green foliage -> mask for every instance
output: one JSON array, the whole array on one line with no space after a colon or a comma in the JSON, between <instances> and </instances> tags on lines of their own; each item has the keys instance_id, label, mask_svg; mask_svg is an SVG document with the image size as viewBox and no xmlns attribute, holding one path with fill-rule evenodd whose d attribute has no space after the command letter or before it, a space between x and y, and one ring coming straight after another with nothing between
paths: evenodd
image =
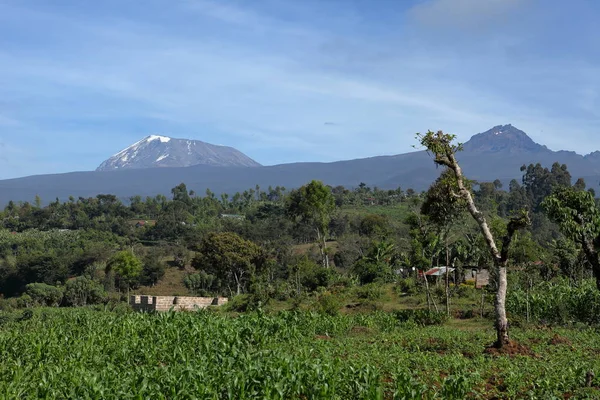
<instances>
[{"instance_id":1,"label":"green foliage","mask_svg":"<svg viewBox=\"0 0 600 400\"><path fill-rule=\"evenodd\" d=\"M127 289L136 286L140 275L143 269L142 267L142 263L131 251L122 251L117 253L108 261L106 269L107 273L114 272L118 285L123 289Z\"/></svg>"},{"instance_id":2,"label":"green foliage","mask_svg":"<svg viewBox=\"0 0 600 400\"><path fill-rule=\"evenodd\" d=\"M410 296L415 295L419 293L419 287L415 278L410 277L408 278L399 279L397 283L396 290L399 294L404 294Z\"/></svg>"},{"instance_id":3,"label":"green foliage","mask_svg":"<svg viewBox=\"0 0 600 400\"><path fill-rule=\"evenodd\" d=\"M527 166L523 165L520 170L524 172L523 181L524 189L528 202L529 209L533 210L537 210L546 197L550 196L553 190L559 190L570 187L571 183L571 176L567 169L566 165L562 165L556 162L551 167L551 169L543 168L541 164L531 164Z\"/></svg>"},{"instance_id":4,"label":"green foliage","mask_svg":"<svg viewBox=\"0 0 600 400\"><path fill-rule=\"evenodd\" d=\"M324 315L335 316L339 314L340 309L342 305L341 299L337 296L329 292L325 292L318 295L315 302L313 304L312 309Z\"/></svg>"},{"instance_id":5,"label":"green foliage","mask_svg":"<svg viewBox=\"0 0 600 400\"><path fill-rule=\"evenodd\" d=\"M383 287L379 284L372 283L361 286L355 288L355 293L358 298L372 301L379 300L383 297L385 292Z\"/></svg>"},{"instance_id":6,"label":"green foliage","mask_svg":"<svg viewBox=\"0 0 600 400\"><path fill-rule=\"evenodd\" d=\"M459 191L454 172L449 169L445 169L435 182L430 187L426 193L425 198L421 207L421 213L429 218L431 222L441 227L446 227L460 218L461 215L465 213L466 209L466 203L463 198L457 195Z\"/></svg>"},{"instance_id":7,"label":"green foliage","mask_svg":"<svg viewBox=\"0 0 600 400\"><path fill-rule=\"evenodd\" d=\"M64 291L64 298L67 305L74 306L82 306L103 303L107 300L107 294L101 285L85 276L81 276L74 279L67 281Z\"/></svg>"},{"instance_id":8,"label":"green foliage","mask_svg":"<svg viewBox=\"0 0 600 400\"><path fill-rule=\"evenodd\" d=\"M587 280L578 285L570 283L566 280L558 280L554 282L541 282L537 284L528 292L526 288L521 288L510 291L507 297L507 310L511 315L526 318L529 309L529 314L531 321L561 324L583 323L595 325L600 324L600 293L595 287L593 281Z\"/></svg>"},{"instance_id":9,"label":"green foliage","mask_svg":"<svg viewBox=\"0 0 600 400\"><path fill-rule=\"evenodd\" d=\"M302 288L310 292L316 290L320 287L325 288L329 286L335 274L331 269L323 267L317 264L305 256L299 258L290 268L290 278L296 286L298 291Z\"/></svg>"},{"instance_id":10,"label":"green foliage","mask_svg":"<svg viewBox=\"0 0 600 400\"><path fill-rule=\"evenodd\" d=\"M484 354L484 349L492 340L490 329L457 329L445 326L415 326L409 323L400 323L393 315L380 312L357 315L331 315L308 312L285 312L273 315L258 311L232 317L208 311L155 314L101 311L87 308L32 311L6 314L0 333L0 391L7 398L112 398L291 399L366 399L561 398L598 398L598 378L593 379L591 387L585 387L586 372L600 370L600 362L593 349L600 347L600 340L594 329L513 330L513 339L530 349L535 355L499 356Z\"/></svg>"},{"instance_id":11,"label":"green foliage","mask_svg":"<svg viewBox=\"0 0 600 400\"><path fill-rule=\"evenodd\" d=\"M213 275L225 285L230 283L237 286L236 293L239 295L245 287L248 281L257 271L262 265L261 255L261 249L254 243L241 237L235 233L229 232L215 233L209 235L203 240L198 248L199 255L192 260L192 266L196 269L205 271L211 275Z\"/></svg>"},{"instance_id":12,"label":"green foliage","mask_svg":"<svg viewBox=\"0 0 600 400\"><path fill-rule=\"evenodd\" d=\"M174 254L174 265L180 269L184 269L191 259L191 255L189 251L184 247L183 246L180 246L176 247L173 254Z\"/></svg>"},{"instance_id":13,"label":"green foliage","mask_svg":"<svg viewBox=\"0 0 600 400\"><path fill-rule=\"evenodd\" d=\"M321 182L313 180L310 184L302 186L300 189L294 191L290 194L287 206L289 215L302 221L318 229L323 233L327 231L331 213L335 207L335 201L330 189Z\"/></svg>"},{"instance_id":14,"label":"green foliage","mask_svg":"<svg viewBox=\"0 0 600 400\"><path fill-rule=\"evenodd\" d=\"M139 282L143 285L149 286L155 284L165 275L165 271L166 267L165 262L161 260L162 253L154 251L146 255L143 259L143 267L140 276Z\"/></svg>"},{"instance_id":15,"label":"green foliage","mask_svg":"<svg viewBox=\"0 0 600 400\"><path fill-rule=\"evenodd\" d=\"M441 325L445 323L448 319L448 315L445 313L421 309L407 309L403 310L399 310L394 313L395 317L401 323L412 323L416 324L420 326Z\"/></svg>"},{"instance_id":16,"label":"green foliage","mask_svg":"<svg viewBox=\"0 0 600 400\"><path fill-rule=\"evenodd\" d=\"M362 235L372 237L384 237L388 235L390 231L390 221L383 216L375 214L369 214L361 219L359 229L359 233Z\"/></svg>"},{"instance_id":17,"label":"green foliage","mask_svg":"<svg viewBox=\"0 0 600 400\"><path fill-rule=\"evenodd\" d=\"M396 278L390 265L384 262L378 262L365 258L355 263L352 269L353 273L357 275L362 284L367 284L375 282L385 283L386 282L391 282Z\"/></svg>"},{"instance_id":18,"label":"green foliage","mask_svg":"<svg viewBox=\"0 0 600 400\"><path fill-rule=\"evenodd\" d=\"M224 309L228 311L240 312L244 312L249 311L251 307L250 298L250 294L242 294L232 297L224 307Z\"/></svg>"},{"instance_id":19,"label":"green foliage","mask_svg":"<svg viewBox=\"0 0 600 400\"><path fill-rule=\"evenodd\" d=\"M446 165L450 155L453 155L462 150L462 143L455 144L454 141L457 135L446 134L441 131L435 132L429 131L425 134L417 134L417 139L422 147L423 147L434 155L434 160L437 164Z\"/></svg>"},{"instance_id":20,"label":"green foliage","mask_svg":"<svg viewBox=\"0 0 600 400\"><path fill-rule=\"evenodd\" d=\"M581 237L596 238L600 233L600 210L597 206L594 198L591 193L584 191L577 191L570 188L559 188L550 196L543 201L542 205L548 214L548 216L560 226L562 232L575 240L579 241Z\"/></svg>"},{"instance_id":21,"label":"green foliage","mask_svg":"<svg viewBox=\"0 0 600 400\"><path fill-rule=\"evenodd\" d=\"M196 273L187 275L184 278L184 284L190 291L196 295L201 296L208 296L215 282L215 276L200 270Z\"/></svg>"},{"instance_id":22,"label":"green foliage","mask_svg":"<svg viewBox=\"0 0 600 400\"><path fill-rule=\"evenodd\" d=\"M44 283L32 283L26 285L26 293L31 299L35 305L50 306L58 306L63 298L63 288L54 286L48 285Z\"/></svg>"}]
</instances>

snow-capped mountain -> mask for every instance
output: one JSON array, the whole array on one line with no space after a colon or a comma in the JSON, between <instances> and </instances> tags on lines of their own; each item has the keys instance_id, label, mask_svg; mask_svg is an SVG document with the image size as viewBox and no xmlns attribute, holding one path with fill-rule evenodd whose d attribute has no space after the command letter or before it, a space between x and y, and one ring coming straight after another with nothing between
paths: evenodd
<instances>
[{"instance_id":1,"label":"snow-capped mountain","mask_svg":"<svg viewBox=\"0 0 600 400\"><path fill-rule=\"evenodd\" d=\"M261 165L239 151L231 147L215 145L196 140L176 139L165 136L151 135L122 150L102 163L96 170L101 171L150 168L161 167L186 167L196 165L254 167Z\"/></svg>"}]
</instances>

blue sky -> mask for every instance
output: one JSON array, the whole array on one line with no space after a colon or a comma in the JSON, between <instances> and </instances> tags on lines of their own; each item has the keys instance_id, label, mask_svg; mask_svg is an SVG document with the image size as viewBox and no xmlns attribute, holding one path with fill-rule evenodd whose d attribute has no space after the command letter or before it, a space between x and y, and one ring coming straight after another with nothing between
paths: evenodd
<instances>
[{"instance_id":1,"label":"blue sky","mask_svg":"<svg viewBox=\"0 0 600 400\"><path fill-rule=\"evenodd\" d=\"M329 161L413 151L415 132L440 129L458 134L462 141L495 125L511 123L547 147L587 153L600 148L600 44L600 3L594 0L369 0L105 0L99 1L59 0L0 0L0 178L94 169L105 159L150 133L234 146L265 165L296 161Z\"/></svg>"}]
</instances>

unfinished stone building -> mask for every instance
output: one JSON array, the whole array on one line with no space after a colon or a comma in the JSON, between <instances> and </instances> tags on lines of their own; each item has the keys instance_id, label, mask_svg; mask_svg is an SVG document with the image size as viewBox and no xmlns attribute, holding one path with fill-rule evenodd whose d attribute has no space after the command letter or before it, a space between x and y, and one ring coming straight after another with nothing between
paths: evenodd
<instances>
[{"instance_id":1,"label":"unfinished stone building","mask_svg":"<svg viewBox=\"0 0 600 400\"><path fill-rule=\"evenodd\" d=\"M129 302L132 308L136 311L144 311L148 312L155 311L167 311L171 310L176 311L188 310L192 311L196 309L203 308L210 306L217 306L227 303L228 299L223 297L196 297L174 296L158 296L132 295Z\"/></svg>"}]
</instances>

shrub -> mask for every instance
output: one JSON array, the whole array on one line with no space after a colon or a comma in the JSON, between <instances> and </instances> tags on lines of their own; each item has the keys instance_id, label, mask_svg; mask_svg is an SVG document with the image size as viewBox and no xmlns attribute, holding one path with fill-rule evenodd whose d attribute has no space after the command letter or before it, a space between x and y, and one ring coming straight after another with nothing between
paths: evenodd
<instances>
[{"instance_id":1,"label":"shrub","mask_svg":"<svg viewBox=\"0 0 600 400\"><path fill-rule=\"evenodd\" d=\"M357 275L334 274L330 282L330 286L333 286L347 288L358 286L361 283Z\"/></svg>"},{"instance_id":2,"label":"shrub","mask_svg":"<svg viewBox=\"0 0 600 400\"><path fill-rule=\"evenodd\" d=\"M58 306L63 298L63 288L57 287L43 283L31 283L26 285L26 294L30 296L32 301L35 305L50 306Z\"/></svg>"},{"instance_id":3,"label":"shrub","mask_svg":"<svg viewBox=\"0 0 600 400\"><path fill-rule=\"evenodd\" d=\"M384 289L380 285L373 283L367 284L362 286L355 289L356 296L360 299L371 300L371 301L375 300L379 300L384 294Z\"/></svg>"},{"instance_id":4,"label":"shrub","mask_svg":"<svg viewBox=\"0 0 600 400\"><path fill-rule=\"evenodd\" d=\"M224 305L225 311L229 311L242 312L248 311L250 303L248 294L242 294L234 297Z\"/></svg>"},{"instance_id":5,"label":"shrub","mask_svg":"<svg viewBox=\"0 0 600 400\"><path fill-rule=\"evenodd\" d=\"M278 281L275 286L275 290L273 296L276 300L285 301L293 297L296 293L294 288L291 283L284 281Z\"/></svg>"},{"instance_id":6,"label":"shrub","mask_svg":"<svg viewBox=\"0 0 600 400\"><path fill-rule=\"evenodd\" d=\"M408 278L400 279L396 287L396 291L401 294L405 294L411 296L418 294L419 288L416 279L411 277L412 278Z\"/></svg>"},{"instance_id":7,"label":"shrub","mask_svg":"<svg viewBox=\"0 0 600 400\"><path fill-rule=\"evenodd\" d=\"M365 284L377 281L384 282L392 282L395 278L395 276L390 265L383 262L377 262L367 259L362 259L355 263L352 269L355 274L359 277L361 283Z\"/></svg>"},{"instance_id":8,"label":"shrub","mask_svg":"<svg viewBox=\"0 0 600 400\"><path fill-rule=\"evenodd\" d=\"M184 269L189 263L191 259L191 254L189 250L182 246L179 246L174 249L174 259L173 263L176 267L180 269Z\"/></svg>"},{"instance_id":9,"label":"shrub","mask_svg":"<svg viewBox=\"0 0 600 400\"><path fill-rule=\"evenodd\" d=\"M447 321L448 317L445 313L419 309L417 310L407 309L405 310L399 310L394 313L396 318L400 323L404 323L408 322L423 326L436 325L442 325Z\"/></svg>"},{"instance_id":10,"label":"shrub","mask_svg":"<svg viewBox=\"0 0 600 400\"><path fill-rule=\"evenodd\" d=\"M460 284L457 289L455 289L453 286L451 290L456 290L457 297L462 298L469 298L476 299L481 297L481 291L473 286L464 285Z\"/></svg>"},{"instance_id":11,"label":"shrub","mask_svg":"<svg viewBox=\"0 0 600 400\"><path fill-rule=\"evenodd\" d=\"M322 294L317 297L317 301L313 305L313 309L318 312L322 314L333 316L339 314L339 310L341 306L341 302L338 297L330 293L326 292L327 293Z\"/></svg>"},{"instance_id":12,"label":"shrub","mask_svg":"<svg viewBox=\"0 0 600 400\"><path fill-rule=\"evenodd\" d=\"M23 308L32 307L36 304L35 303L31 296L26 293L21 296L17 298L17 308Z\"/></svg>"},{"instance_id":13,"label":"shrub","mask_svg":"<svg viewBox=\"0 0 600 400\"><path fill-rule=\"evenodd\" d=\"M106 269L107 275L114 272L115 278L115 283L123 290L136 287L139 282L139 277L142 272L142 262L132 253L128 251L121 251L112 256L107 265Z\"/></svg>"},{"instance_id":14,"label":"shrub","mask_svg":"<svg viewBox=\"0 0 600 400\"><path fill-rule=\"evenodd\" d=\"M247 309L252 310L260 308L268 303L275 293L275 287L269 283L262 279L255 279L251 284L249 288L248 305Z\"/></svg>"},{"instance_id":15,"label":"shrub","mask_svg":"<svg viewBox=\"0 0 600 400\"><path fill-rule=\"evenodd\" d=\"M157 283L165 274L165 263L158 257L156 253L152 253L154 254L150 254L144 258L142 272L140 276L140 284L148 286L153 285Z\"/></svg>"},{"instance_id":16,"label":"shrub","mask_svg":"<svg viewBox=\"0 0 600 400\"><path fill-rule=\"evenodd\" d=\"M464 310L460 310L455 313L455 316L460 319L470 319L475 317L476 313L473 309L466 309Z\"/></svg>"},{"instance_id":17,"label":"shrub","mask_svg":"<svg viewBox=\"0 0 600 400\"><path fill-rule=\"evenodd\" d=\"M13 297L5 299L0 297L0 311L10 311L19 308L19 303L18 298Z\"/></svg>"},{"instance_id":18,"label":"shrub","mask_svg":"<svg viewBox=\"0 0 600 400\"><path fill-rule=\"evenodd\" d=\"M291 271L292 279L298 280L301 285L309 291L314 291L321 287L329 287L335 275L333 270L330 268L325 268L317 264L307 257L304 257L299 259L296 265L292 266Z\"/></svg>"},{"instance_id":19,"label":"shrub","mask_svg":"<svg viewBox=\"0 0 600 400\"><path fill-rule=\"evenodd\" d=\"M214 284L215 280L215 276L200 270L199 272L192 274L186 276L183 281L186 287L192 292L197 295L202 296L208 296Z\"/></svg>"},{"instance_id":20,"label":"shrub","mask_svg":"<svg viewBox=\"0 0 600 400\"><path fill-rule=\"evenodd\" d=\"M67 304L73 306L84 306L90 304L96 304L105 302L107 295L102 286L93 280L83 276L81 276L67 282L64 292L64 297Z\"/></svg>"}]
</instances>

